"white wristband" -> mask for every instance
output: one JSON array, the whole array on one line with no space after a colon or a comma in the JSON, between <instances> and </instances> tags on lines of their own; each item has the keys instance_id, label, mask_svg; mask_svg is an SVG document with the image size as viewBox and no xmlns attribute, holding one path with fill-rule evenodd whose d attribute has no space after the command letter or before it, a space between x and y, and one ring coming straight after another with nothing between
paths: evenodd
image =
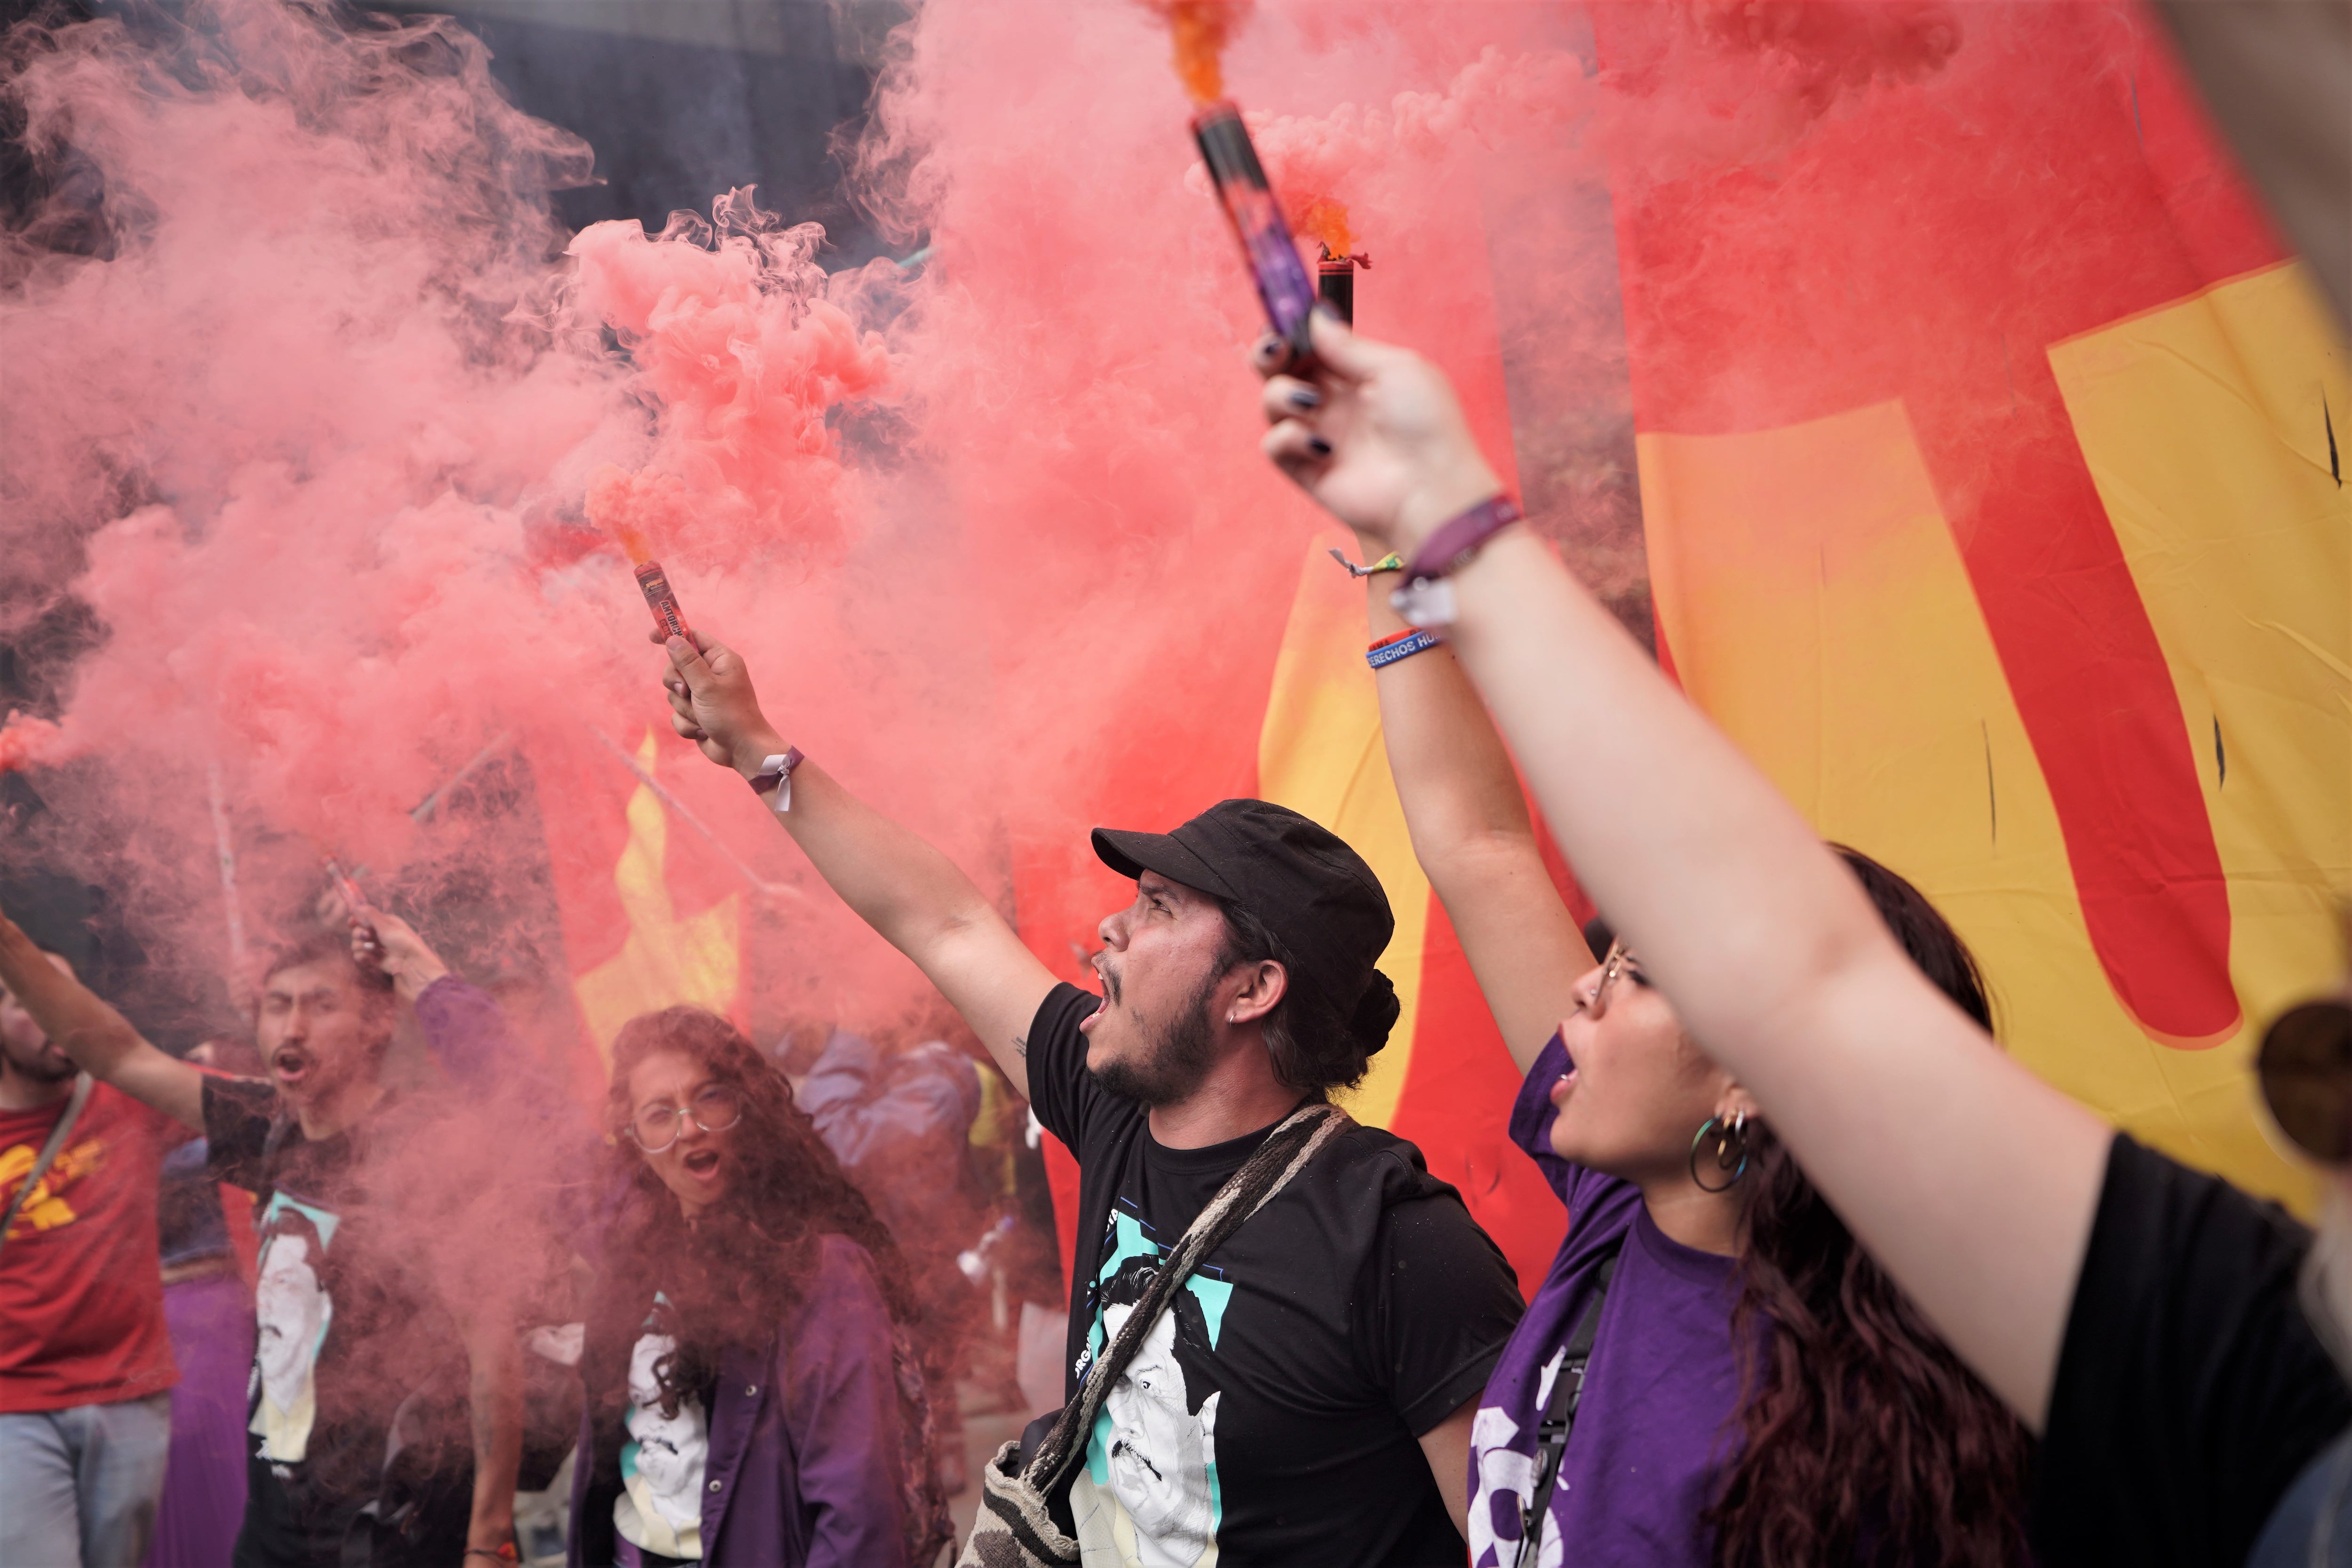
<instances>
[{"instance_id":1,"label":"white wristband","mask_svg":"<svg viewBox=\"0 0 2352 1568\"><path fill-rule=\"evenodd\" d=\"M1391 593L1390 602L1393 609L1409 624L1423 630L1441 630L1454 625L1457 617L1456 603L1451 578L1416 578Z\"/></svg>"},{"instance_id":2,"label":"white wristband","mask_svg":"<svg viewBox=\"0 0 2352 1568\"><path fill-rule=\"evenodd\" d=\"M790 811L793 773L805 758L797 747L792 747L784 753L769 755L762 760L760 773L748 782L756 793L765 794L772 786L774 794L771 802L772 808L781 816Z\"/></svg>"}]
</instances>

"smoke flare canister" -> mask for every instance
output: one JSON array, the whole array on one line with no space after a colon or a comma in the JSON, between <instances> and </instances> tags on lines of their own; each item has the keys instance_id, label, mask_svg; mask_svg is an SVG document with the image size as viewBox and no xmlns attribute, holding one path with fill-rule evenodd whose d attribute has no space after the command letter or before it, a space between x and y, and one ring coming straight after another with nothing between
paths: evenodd
<instances>
[{"instance_id":1,"label":"smoke flare canister","mask_svg":"<svg viewBox=\"0 0 2352 1568\"><path fill-rule=\"evenodd\" d=\"M374 923L369 917L373 909L355 878L333 857L325 858L324 868L356 934L362 938L373 962L380 965L383 955L383 944ZM362 965L362 972L370 984L387 988L394 984L392 975L380 968L371 970Z\"/></svg>"},{"instance_id":2,"label":"smoke flare canister","mask_svg":"<svg viewBox=\"0 0 2352 1568\"><path fill-rule=\"evenodd\" d=\"M1354 324L1354 288L1356 259L1348 255L1333 256L1327 247L1318 262L1318 297L1349 326Z\"/></svg>"},{"instance_id":3,"label":"smoke flare canister","mask_svg":"<svg viewBox=\"0 0 2352 1568\"><path fill-rule=\"evenodd\" d=\"M325 868L339 898L344 904L347 916L364 922L364 915L370 906L364 893L355 879L336 858L329 858L324 860Z\"/></svg>"},{"instance_id":4,"label":"smoke flare canister","mask_svg":"<svg viewBox=\"0 0 2352 1568\"><path fill-rule=\"evenodd\" d=\"M1312 365L1308 320L1318 296L1236 107L1230 101L1218 101L1197 111L1192 123L1198 147L1241 245L1272 328L1292 348L1294 371Z\"/></svg>"},{"instance_id":5,"label":"smoke flare canister","mask_svg":"<svg viewBox=\"0 0 2352 1568\"><path fill-rule=\"evenodd\" d=\"M652 612L656 626L666 637L688 636L688 628L677 598L659 563L649 559L635 566L635 576Z\"/></svg>"}]
</instances>

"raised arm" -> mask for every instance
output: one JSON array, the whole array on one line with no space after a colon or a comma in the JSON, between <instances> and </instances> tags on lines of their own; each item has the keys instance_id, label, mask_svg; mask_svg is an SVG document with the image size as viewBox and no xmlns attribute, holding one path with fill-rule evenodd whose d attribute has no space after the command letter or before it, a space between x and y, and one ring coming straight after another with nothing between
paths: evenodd
<instances>
[{"instance_id":1,"label":"raised arm","mask_svg":"<svg viewBox=\"0 0 2352 1568\"><path fill-rule=\"evenodd\" d=\"M1580 931L1549 876L1513 764L1480 700L1449 649L1442 646L1378 668L1375 678L1389 761L1417 858L1443 902L1515 1063L1525 1072L1574 1004L1573 983L1593 964ZM1385 574L1368 578L1370 635L1378 640L1408 628L1387 601L1396 578Z\"/></svg>"},{"instance_id":2,"label":"raised arm","mask_svg":"<svg viewBox=\"0 0 2352 1568\"><path fill-rule=\"evenodd\" d=\"M1996 1049L1910 963L1876 919L1857 884L1769 783L1675 689L1543 545L1521 528L1497 536L1451 577L1458 610L1448 640L1515 751L1551 828L1582 879L1709 1053L1749 1089L1816 1184L1968 1361L2030 1424L2042 1418L2103 1174L2109 1129ZM1412 553L1440 523L1499 490L1441 374L1409 352L1358 339L1334 321L1318 319L1315 348L1327 369L1313 385L1277 376L1266 385L1267 455L1376 548Z\"/></svg>"},{"instance_id":3,"label":"raised arm","mask_svg":"<svg viewBox=\"0 0 2352 1568\"><path fill-rule=\"evenodd\" d=\"M120 1014L68 973L51 964L44 952L5 915L0 915L0 979L44 1031L84 1071L199 1131L204 1130L202 1072L147 1042Z\"/></svg>"},{"instance_id":4,"label":"raised arm","mask_svg":"<svg viewBox=\"0 0 2352 1568\"><path fill-rule=\"evenodd\" d=\"M452 1302L468 1357L468 1404L474 1458L474 1478L466 1557L469 1564L477 1560L504 1561L500 1550L515 1544L514 1506L523 1441L525 1374L519 1323L509 1291L495 1289L464 1303Z\"/></svg>"},{"instance_id":5,"label":"raised arm","mask_svg":"<svg viewBox=\"0 0 2352 1568\"><path fill-rule=\"evenodd\" d=\"M790 809L779 818L824 878L860 917L914 962L970 1025L1017 1092L1027 1097L1026 1032L1055 980L966 874L927 841L858 800L815 763L803 761L791 778ZM705 755L751 779L759 775L764 758L786 752L787 743L762 714L744 661L733 650L700 637L698 648L680 637L668 643L671 667L666 677L677 732L698 742Z\"/></svg>"}]
</instances>

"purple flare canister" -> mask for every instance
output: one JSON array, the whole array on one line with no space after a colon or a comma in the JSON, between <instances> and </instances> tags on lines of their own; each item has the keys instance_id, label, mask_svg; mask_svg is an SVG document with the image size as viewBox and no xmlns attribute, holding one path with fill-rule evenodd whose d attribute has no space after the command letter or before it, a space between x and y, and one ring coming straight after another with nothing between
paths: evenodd
<instances>
[{"instance_id":1,"label":"purple flare canister","mask_svg":"<svg viewBox=\"0 0 2352 1568\"><path fill-rule=\"evenodd\" d=\"M1313 366L1308 320L1318 298L1317 285L1301 258L1236 106L1222 100L1198 110L1192 122L1196 142L1228 216L1237 235L1271 325L1292 350L1291 372L1297 374Z\"/></svg>"}]
</instances>

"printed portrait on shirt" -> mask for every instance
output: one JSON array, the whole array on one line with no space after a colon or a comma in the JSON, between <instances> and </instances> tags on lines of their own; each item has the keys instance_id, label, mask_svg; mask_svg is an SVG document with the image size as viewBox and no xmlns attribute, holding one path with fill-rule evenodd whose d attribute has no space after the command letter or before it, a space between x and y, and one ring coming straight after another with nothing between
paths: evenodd
<instances>
[{"instance_id":1,"label":"printed portrait on shirt","mask_svg":"<svg viewBox=\"0 0 2352 1568\"><path fill-rule=\"evenodd\" d=\"M257 1338L250 1431L262 1437L261 1458L289 1465L304 1460L316 1415L315 1369L333 1317L333 1304L327 1280L327 1253L340 1222L338 1215L279 1194L273 1194L264 1214L256 1286Z\"/></svg>"},{"instance_id":2,"label":"printed portrait on shirt","mask_svg":"<svg viewBox=\"0 0 2352 1568\"><path fill-rule=\"evenodd\" d=\"M624 1538L644 1550L672 1557L700 1557L699 1527L703 1484L709 1451L708 1417L700 1401L689 1394L679 1399L675 1415L665 1414L657 1367L677 1350L677 1340L665 1332L642 1333L633 1348L628 1376L630 1408L625 1423L628 1438L620 1455L624 1493L615 1502L614 1525Z\"/></svg>"},{"instance_id":3,"label":"printed portrait on shirt","mask_svg":"<svg viewBox=\"0 0 2352 1568\"><path fill-rule=\"evenodd\" d=\"M1222 1503L1216 1468L1215 1426L1222 1395L1214 1352L1232 1285L1197 1271L1150 1330L1106 1400L1090 1439L1087 1465L1072 1486L1071 1505L1086 1568L1203 1568L1215 1563ZM1159 1274L1163 1253L1140 1220L1122 1210L1115 1210L1093 1296L1096 1321L1089 1339L1088 1364L1118 1332Z\"/></svg>"}]
</instances>

